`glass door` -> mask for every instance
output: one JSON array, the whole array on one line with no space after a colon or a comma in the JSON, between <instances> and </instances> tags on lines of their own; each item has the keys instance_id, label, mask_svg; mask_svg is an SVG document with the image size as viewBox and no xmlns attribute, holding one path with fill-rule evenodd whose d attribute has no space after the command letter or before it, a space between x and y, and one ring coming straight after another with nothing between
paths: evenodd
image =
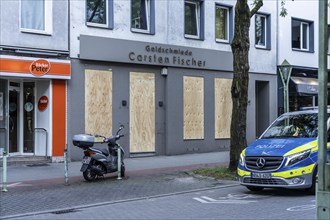
<instances>
[{"instance_id":1,"label":"glass door","mask_svg":"<svg viewBox=\"0 0 330 220\"><path fill-rule=\"evenodd\" d=\"M19 90L14 89L10 88L9 93L9 153L18 153L19 151L19 111L20 107Z\"/></svg>"},{"instance_id":2,"label":"glass door","mask_svg":"<svg viewBox=\"0 0 330 220\"><path fill-rule=\"evenodd\" d=\"M23 153L34 153L34 134L35 114L35 97L34 93L35 83L33 82L24 82L23 85L23 91L24 89L23 96L23 103L24 107L23 118L23 132L24 136L23 149Z\"/></svg>"},{"instance_id":3,"label":"glass door","mask_svg":"<svg viewBox=\"0 0 330 220\"><path fill-rule=\"evenodd\" d=\"M9 82L9 122L8 130L9 136L9 153L14 154L26 154L30 155L35 153L35 116L35 82L24 82Z\"/></svg>"}]
</instances>

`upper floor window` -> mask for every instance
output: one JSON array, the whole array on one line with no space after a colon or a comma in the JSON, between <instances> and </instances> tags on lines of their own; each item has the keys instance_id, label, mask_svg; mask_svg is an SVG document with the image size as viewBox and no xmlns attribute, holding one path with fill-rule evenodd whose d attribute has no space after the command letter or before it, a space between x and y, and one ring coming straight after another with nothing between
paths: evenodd
<instances>
[{"instance_id":1,"label":"upper floor window","mask_svg":"<svg viewBox=\"0 0 330 220\"><path fill-rule=\"evenodd\" d=\"M111 0L86 0L86 21L87 25L92 26L108 28L113 28L113 1Z\"/></svg>"},{"instance_id":2,"label":"upper floor window","mask_svg":"<svg viewBox=\"0 0 330 220\"><path fill-rule=\"evenodd\" d=\"M270 28L270 16L265 14L256 14L255 17L255 45L257 48L261 48L270 49L270 35L271 37Z\"/></svg>"},{"instance_id":3,"label":"upper floor window","mask_svg":"<svg viewBox=\"0 0 330 220\"><path fill-rule=\"evenodd\" d=\"M146 33L153 33L154 31L154 0L131 0L131 23L132 31Z\"/></svg>"},{"instance_id":4,"label":"upper floor window","mask_svg":"<svg viewBox=\"0 0 330 220\"><path fill-rule=\"evenodd\" d=\"M330 27L328 24L328 45L327 52L328 50L328 55L330 55Z\"/></svg>"},{"instance_id":5,"label":"upper floor window","mask_svg":"<svg viewBox=\"0 0 330 220\"><path fill-rule=\"evenodd\" d=\"M215 10L216 16L215 24L216 34L216 41L219 42L224 42L229 43L231 37L232 27L232 23L231 21L232 17L231 8L227 6L220 5L216 5L216 12Z\"/></svg>"},{"instance_id":6,"label":"upper floor window","mask_svg":"<svg viewBox=\"0 0 330 220\"><path fill-rule=\"evenodd\" d=\"M255 42L257 46L265 47L266 45L266 26L267 28L266 20L266 16L256 14L255 25L255 32L256 42Z\"/></svg>"},{"instance_id":7,"label":"upper floor window","mask_svg":"<svg viewBox=\"0 0 330 220\"><path fill-rule=\"evenodd\" d=\"M292 48L301 50L313 52L314 48L314 38L313 34L314 30L313 26L313 22L295 19L292 19L292 34L291 32L292 38Z\"/></svg>"},{"instance_id":8,"label":"upper floor window","mask_svg":"<svg viewBox=\"0 0 330 220\"><path fill-rule=\"evenodd\" d=\"M29 32L43 34L51 34L52 28L52 0L21 0L20 8L21 14L20 27L22 32Z\"/></svg>"},{"instance_id":9,"label":"upper floor window","mask_svg":"<svg viewBox=\"0 0 330 220\"><path fill-rule=\"evenodd\" d=\"M191 38L202 39L204 38L203 33L204 35L203 24L204 19L203 8L203 2L201 1L185 1L185 6L184 10L185 16L185 37Z\"/></svg>"}]
</instances>

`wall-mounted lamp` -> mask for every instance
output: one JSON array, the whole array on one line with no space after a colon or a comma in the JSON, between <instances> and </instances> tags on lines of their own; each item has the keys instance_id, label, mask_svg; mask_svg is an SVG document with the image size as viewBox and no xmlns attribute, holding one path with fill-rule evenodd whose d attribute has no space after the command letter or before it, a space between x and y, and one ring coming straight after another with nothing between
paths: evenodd
<instances>
[{"instance_id":1,"label":"wall-mounted lamp","mask_svg":"<svg viewBox=\"0 0 330 220\"><path fill-rule=\"evenodd\" d=\"M164 67L161 69L161 75L166 76L167 76L168 72L168 69Z\"/></svg>"}]
</instances>

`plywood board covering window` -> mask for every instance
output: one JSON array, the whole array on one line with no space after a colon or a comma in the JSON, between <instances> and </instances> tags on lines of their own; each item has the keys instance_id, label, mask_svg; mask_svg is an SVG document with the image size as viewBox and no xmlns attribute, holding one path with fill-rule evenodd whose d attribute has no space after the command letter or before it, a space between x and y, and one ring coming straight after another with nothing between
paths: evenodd
<instances>
[{"instance_id":1,"label":"plywood board covering window","mask_svg":"<svg viewBox=\"0 0 330 220\"><path fill-rule=\"evenodd\" d=\"M232 79L224 79L216 78L215 81L215 138L230 138L230 128L231 122L232 108L231 87L232 83Z\"/></svg>"},{"instance_id":2,"label":"plywood board covering window","mask_svg":"<svg viewBox=\"0 0 330 220\"><path fill-rule=\"evenodd\" d=\"M90 70L85 70L85 132L92 134L100 134L106 136L112 136L112 71Z\"/></svg>"},{"instance_id":3,"label":"plywood board covering window","mask_svg":"<svg viewBox=\"0 0 330 220\"><path fill-rule=\"evenodd\" d=\"M130 75L130 153L155 152L155 73L145 73L131 72Z\"/></svg>"},{"instance_id":4,"label":"plywood board covering window","mask_svg":"<svg viewBox=\"0 0 330 220\"><path fill-rule=\"evenodd\" d=\"M184 76L183 80L184 96L184 140L191 139L204 139L204 78L200 77L192 77Z\"/></svg>"}]
</instances>

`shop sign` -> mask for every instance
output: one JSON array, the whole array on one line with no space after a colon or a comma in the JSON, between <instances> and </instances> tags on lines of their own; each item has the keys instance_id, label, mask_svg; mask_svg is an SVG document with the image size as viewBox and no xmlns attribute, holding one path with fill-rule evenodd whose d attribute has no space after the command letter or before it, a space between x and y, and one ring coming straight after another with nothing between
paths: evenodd
<instances>
[{"instance_id":1,"label":"shop sign","mask_svg":"<svg viewBox=\"0 0 330 220\"><path fill-rule=\"evenodd\" d=\"M32 62L32 64L30 66L30 71L33 75L37 76L41 76L47 74L49 71L51 66L50 65L49 61L43 59L39 59Z\"/></svg>"},{"instance_id":2,"label":"shop sign","mask_svg":"<svg viewBox=\"0 0 330 220\"><path fill-rule=\"evenodd\" d=\"M48 98L47 96L44 96L40 97L40 98L38 102L38 107L39 111L43 111L46 110L46 109L48 105Z\"/></svg>"},{"instance_id":3,"label":"shop sign","mask_svg":"<svg viewBox=\"0 0 330 220\"><path fill-rule=\"evenodd\" d=\"M137 53L133 51L129 52L128 57L130 61L135 62L140 62L166 66L171 65L176 66L193 67L204 68L206 65L206 60L193 57L193 52L188 49L183 49L173 48L170 46L165 47L159 46L154 46L148 45L143 49L145 49L144 53Z\"/></svg>"},{"instance_id":4,"label":"shop sign","mask_svg":"<svg viewBox=\"0 0 330 220\"><path fill-rule=\"evenodd\" d=\"M115 39L104 37L99 37L84 35L80 35L80 54L79 58L84 60L107 61L125 63L149 65L164 67L176 67L183 68L204 69L213 70L232 71L233 69L232 63L233 57L231 51L223 51L212 49L206 49L166 44L136 41Z\"/></svg>"}]
</instances>

